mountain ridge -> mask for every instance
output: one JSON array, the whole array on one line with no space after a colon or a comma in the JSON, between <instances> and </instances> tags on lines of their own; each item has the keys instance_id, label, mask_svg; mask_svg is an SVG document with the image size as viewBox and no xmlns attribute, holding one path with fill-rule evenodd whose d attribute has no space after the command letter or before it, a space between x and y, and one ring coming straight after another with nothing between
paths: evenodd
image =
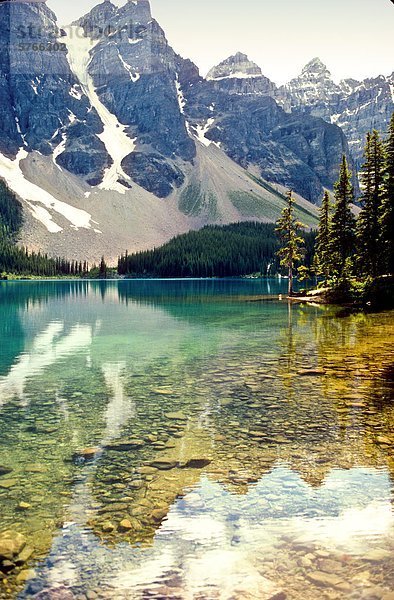
<instances>
[{"instance_id":1,"label":"mountain ridge","mask_svg":"<svg viewBox=\"0 0 394 600\"><path fill-rule=\"evenodd\" d=\"M273 222L279 215L283 203L274 188L287 185L302 196L310 225L316 222L316 208L307 201L317 202L326 188L333 188L340 156L344 153L355 171L345 134L340 127L317 114L321 106L300 110L292 90L282 90L262 74L261 68L239 52L220 63L210 79L201 77L197 65L174 52L158 22L152 17L148 0L135 0L119 7L106 0L66 28L59 29L54 13L43 4L1 2L0 43L0 175L23 201L25 216L23 239L30 247L73 258L96 258L103 253L112 258L125 249L146 249L179 233L208 224L250 219ZM44 31L41 43L59 45L63 52L23 52L18 45L16 23L30 22ZM252 177L270 182L272 186L260 186ZM347 83L354 95L357 86Z\"/></svg>"}]
</instances>

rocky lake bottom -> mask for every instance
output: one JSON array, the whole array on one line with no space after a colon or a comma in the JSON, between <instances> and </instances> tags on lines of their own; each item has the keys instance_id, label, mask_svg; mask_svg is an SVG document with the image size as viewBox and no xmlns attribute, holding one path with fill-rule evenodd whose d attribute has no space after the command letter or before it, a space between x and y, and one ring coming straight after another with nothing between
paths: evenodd
<instances>
[{"instance_id":1,"label":"rocky lake bottom","mask_svg":"<svg viewBox=\"0 0 394 600\"><path fill-rule=\"evenodd\" d=\"M394 377L394 312L364 313L323 306L290 306L267 296L285 291L286 281L233 281L9 282L0 286L0 598L34 598L38 600L151 599L194 600L311 600L322 599L394 600Z\"/></svg>"}]
</instances>

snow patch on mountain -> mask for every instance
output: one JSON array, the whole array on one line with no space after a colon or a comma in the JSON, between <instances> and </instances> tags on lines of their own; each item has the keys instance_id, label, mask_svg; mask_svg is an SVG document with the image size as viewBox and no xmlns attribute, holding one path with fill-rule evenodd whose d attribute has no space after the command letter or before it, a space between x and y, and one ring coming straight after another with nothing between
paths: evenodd
<instances>
[{"instance_id":1,"label":"snow patch on mountain","mask_svg":"<svg viewBox=\"0 0 394 600\"><path fill-rule=\"evenodd\" d=\"M137 72L133 71L130 65L126 63L126 62L123 58L118 48L118 56L122 64L125 69L129 74L130 78L133 83L137 82L140 78L140 74Z\"/></svg>"},{"instance_id":2,"label":"snow patch on mountain","mask_svg":"<svg viewBox=\"0 0 394 600\"><path fill-rule=\"evenodd\" d=\"M207 138L206 137L207 132L208 132L214 123L215 119L213 118L209 118L205 124L206 125L197 125L196 128L196 136L199 142L203 144L204 146L209 147L213 141Z\"/></svg>"},{"instance_id":3,"label":"snow patch on mountain","mask_svg":"<svg viewBox=\"0 0 394 600\"><path fill-rule=\"evenodd\" d=\"M212 80L219 81L226 79L249 79L259 77L259 75L253 74L244 73L241 71L235 71L237 72L232 72L228 75L220 77L211 78Z\"/></svg>"},{"instance_id":4,"label":"snow patch on mountain","mask_svg":"<svg viewBox=\"0 0 394 600\"><path fill-rule=\"evenodd\" d=\"M83 228L86 229L91 229L91 215L85 211L75 208L68 204L57 199L49 193L37 185L27 180L20 166L20 162L29 155L24 148L21 147L14 162L0 153L0 177L4 179L11 190L20 198L24 200L34 218L42 223L50 233L60 233L63 229L54 220L49 211L53 211L64 217L71 225L75 229Z\"/></svg>"},{"instance_id":5,"label":"snow patch on mountain","mask_svg":"<svg viewBox=\"0 0 394 600\"><path fill-rule=\"evenodd\" d=\"M130 180L123 170L121 164L125 157L134 152L136 145L136 138L132 139L125 132L126 127L119 122L116 116L109 111L100 100L88 71L91 58L91 52L98 43L98 40L92 40L88 37L84 37L83 28L76 26L70 26L67 37L62 38L68 49L67 57L72 71L79 81L82 89L92 105L96 110L103 124L104 132L98 135L99 139L103 142L113 162L112 166L105 170L103 180L99 187L106 190L112 190L124 194L127 188L119 182L119 178Z\"/></svg>"},{"instance_id":6,"label":"snow patch on mountain","mask_svg":"<svg viewBox=\"0 0 394 600\"><path fill-rule=\"evenodd\" d=\"M176 75L175 86L176 86L178 102L181 114L184 114L184 110L186 103L186 102L179 80L178 74Z\"/></svg>"},{"instance_id":7,"label":"snow patch on mountain","mask_svg":"<svg viewBox=\"0 0 394 600\"><path fill-rule=\"evenodd\" d=\"M67 136L64 132L62 135L62 140L59 144L54 150L52 156L54 164L56 165L59 170L62 170L60 166L58 165L56 160L58 156L59 156L65 151L67 139Z\"/></svg>"}]
</instances>

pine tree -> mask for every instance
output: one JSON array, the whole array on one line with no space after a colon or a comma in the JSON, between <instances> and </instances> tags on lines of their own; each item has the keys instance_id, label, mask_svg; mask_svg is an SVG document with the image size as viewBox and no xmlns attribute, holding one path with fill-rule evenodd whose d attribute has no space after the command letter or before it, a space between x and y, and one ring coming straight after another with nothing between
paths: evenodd
<instances>
[{"instance_id":1,"label":"pine tree","mask_svg":"<svg viewBox=\"0 0 394 600\"><path fill-rule=\"evenodd\" d=\"M332 217L331 212L331 203L329 193L325 191L320 212L320 217L317 237L316 238L316 243L314 263L314 270L317 276L324 276L324 281L327 282L330 276L332 267L330 241L331 231L331 221Z\"/></svg>"},{"instance_id":2,"label":"pine tree","mask_svg":"<svg viewBox=\"0 0 394 600\"><path fill-rule=\"evenodd\" d=\"M101 259L100 265L99 268L99 277L104 279L107 278L107 267L104 256Z\"/></svg>"},{"instance_id":3,"label":"pine tree","mask_svg":"<svg viewBox=\"0 0 394 600\"><path fill-rule=\"evenodd\" d=\"M381 208L380 224L381 228L382 251L384 263L384 272L387 274L394 274L394 112L390 122L388 138L385 145L386 157L384 193Z\"/></svg>"},{"instance_id":4,"label":"pine tree","mask_svg":"<svg viewBox=\"0 0 394 600\"><path fill-rule=\"evenodd\" d=\"M357 261L359 273L364 276L376 277L383 270L381 240L381 209L384 189L383 185L384 177L384 148L378 132L374 130L372 134L368 133L365 151L365 162L362 169L361 176L363 191L361 199L362 209L358 218L356 231L357 239Z\"/></svg>"},{"instance_id":5,"label":"pine tree","mask_svg":"<svg viewBox=\"0 0 394 600\"><path fill-rule=\"evenodd\" d=\"M332 222L330 240L331 264L334 266L332 274L338 278L342 278L349 270L349 262L353 255L355 243L355 218L351 209L351 205L354 201L354 192L351 180L351 174L348 168L346 156L343 156L340 168L339 180L335 185L335 201Z\"/></svg>"},{"instance_id":6,"label":"pine tree","mask_svg":"<svg viewBox=\"0 0 394 600\"><path fill-rule=\"evenodd\" d=\"M280 264L288 269L289 285L287 290L290 297L293 293L293 280L296 263L302 259L303 253L302 249L303 239L298 235L300 230L304 228L303 224L294 218L294 206L295 202L291 190L287 194L287 204L283 210L282 215L277 222L276 230L283 245L277 253L280 259Z\"/></svg>"}]
</instances>

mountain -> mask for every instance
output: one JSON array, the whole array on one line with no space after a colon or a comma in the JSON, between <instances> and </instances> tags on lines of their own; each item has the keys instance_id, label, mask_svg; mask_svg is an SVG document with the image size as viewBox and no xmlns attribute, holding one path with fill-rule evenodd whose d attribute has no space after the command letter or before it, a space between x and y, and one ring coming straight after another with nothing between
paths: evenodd
<instances>
[{"instance_id":1,"label":"mountain","mask_svg":"<svg viewBox=\"0 0 394 600\"><path fill-rule=\"evenodd\" d=\"M248 56L238 51L235 55L231 56L210 70L206 78L209 81L214 83L213 87L218 90L222 90L234 94L246 94L273 95L276 89L276 85L263 75L261 68L255 63L249 60Z\"/></svg>"},{"instance_id":2,"label":"mountain","mask_svg":"<svg viewBox=\"0 0 394 600\"><path fill-rule=\"evenodd\" d=\"M332 188L337 176L339 155L345 154L351 159L346 138L342 130L320 118L304 114L288 114L276 101L277 88L274 83L262 75L261 69L240 52L211 69L206 79L195 81L182 80L182 93L185 100L184 112L187 118L189 130L197 134L204 144L214 143L243 168L250 170L267 180L293 189L311 202L318 203L324 187Z\"/></svg>"},{"instance_id":3,"label":"mountain","mask_svg":"<svg viewBox=\"0 0 394 600\"><path fill-rule=\"evenodd\" d=\"M174 235L212 223L228 223L245 220L275 221L284 205L284 187L291 187L298 195L300 218L308 225L316 224L316 207L325 188L332 188L337 176L339 157L345 152L355 172L343 120L332 115L335 84L320 61L314 61L303 71L302 80L278 89L246 55L239 52L220 63L203 79L194 63L178 55L168 43L164 31L152 16L148 0L130 0L121 8L106 0L69 26L60 30L54 13L42 2L0 2L0 176L22 201L25 216L21 240L31 248L74 259L96 259L103 253L111 260L126 249L143 250L165 242ZM348 101L357 108L358 86L349 84ZM312 81L321 80L319 91Z\"/></svg>"},{"instance_id":4,"label":"mountain","mask_svg":"<svg viewBox=\"0 0 394 600\"><path fill-rule=\"evenodd\" d=\"M337 85L333 80L330 72L319 58L315 58L305 66L300 75L278 90L275 97L278 103L288 112L295 114L306 114L322 118L341 127L345 134L349 143L351 154L359 168L362 163L366 132L376 129L384 134L387 130L390 119L394 109L394 72L389 76L380 76L359 81L352 79L343 80Z\"/></svg>"}]
</instances>

